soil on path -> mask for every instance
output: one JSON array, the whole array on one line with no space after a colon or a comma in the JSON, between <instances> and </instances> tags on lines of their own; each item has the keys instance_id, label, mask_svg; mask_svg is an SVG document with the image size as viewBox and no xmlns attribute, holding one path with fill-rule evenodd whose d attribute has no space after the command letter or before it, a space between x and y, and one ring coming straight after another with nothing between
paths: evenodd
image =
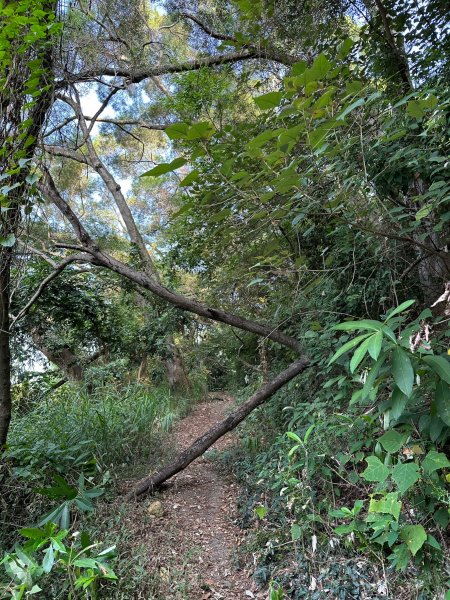
<instances>
[{"instance_id":1,"label":"soil on path","mask_svg":"<svg viewBox=\"0 0 450 600\"><path fill-rule=\"evenodd\" d=\"M152 520L147 536L148 544L151 554L149 558L150 570L158 575L160 594L157 598L199 600L234 600L259 597L249 572L237 569L236 552L244 537L242 530L235 524L238 486L231 478L218 472L209 459L204 456L193 462L190 466L173 478L157 498L153 497L148 503L148 509L163 513ZM199 405L185 418L178 423L172 433L176 441L178 450L184 449L223 417L232 408L233 398L225 395L222 400L203 403ZM231 433L216 442L212 449L222 451L233 442ZM162 507L154 503L160 502Z\"/></svg>"}]
</instances>

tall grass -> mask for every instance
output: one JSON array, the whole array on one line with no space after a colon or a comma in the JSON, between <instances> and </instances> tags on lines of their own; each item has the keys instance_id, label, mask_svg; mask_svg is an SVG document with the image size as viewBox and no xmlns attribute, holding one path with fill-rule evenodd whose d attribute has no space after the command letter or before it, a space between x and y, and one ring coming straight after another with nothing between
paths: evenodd
<instances>
[{"instance_id":1,"label":"tall grass","mask_svg":"<svg viewBox=\"0 0 450 600\"><path fill-rule=\"evenodd\" d=\"M9 439L9 448L7 454L15 459L17 475L25 476L36 468L54 467L61 472L67 471L71 465L75 467L83 460L94 459L101 469L124 466L132 462L147 461L155 448L155 442L162 432L167 432L180 412L185 412L186 401L179 403L166 388L149 389L146 385L135 383L120 387L112 385L102 387L89 394L82 388L68 385L38 405L25 416L14 419Z\"/></svg>"}]
</instances>

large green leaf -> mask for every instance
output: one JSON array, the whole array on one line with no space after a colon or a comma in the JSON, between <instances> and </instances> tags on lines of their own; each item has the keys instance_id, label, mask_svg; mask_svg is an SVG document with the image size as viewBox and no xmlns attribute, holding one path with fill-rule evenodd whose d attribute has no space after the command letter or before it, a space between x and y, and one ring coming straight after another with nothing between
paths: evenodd
<instances>
[{"instance_id":1,"label":"large green leaf","mask_svg":"<svg viewBox=\"0 0 450 600\"><path fill-rule=\"evenodd\" d=\"M46 550L44 556L44 558L42 564L42 568L44 572L45 573L49 573L51 570L53 566L54 562L54 550L52 546L49 546Z\"/></svg>"},{"instance_id":2,"label":"large green leaf","mask_svg":"<svg viewBox=\"0 0 450 600\"><path fill-rule=\"evenodd\" d=\"M397 521L399 517L402 504L398 499L398 492L391 492L382 498L378 500L371 498L369 505L369 513L376 513L391 514Z\"/></svg>"},{"instance_id":3,"label":"large green leaf","mask_svg":"<svg viewBox=\"0 0 450 600\"><path fill-rule=\"evenodd\" d=\"M165 132L170 139L187 139L189 129L189 125L183 122L179 122L171 125L166 128Z\"/></svg>"},{"instance_id":4,"label":"large green leaf","mask_svg":"<svg viewBox=\"0 0 450 600\"><path fill-rule=\"evenodd\" d=\"M399 346L393 351L392 370L394 380L399 389L408 397L411 395L414 382L414 371L409 357L403 349Z\"/></svg>"},{"instance_id":5,"label":"large green leaf","mask_svg":"<svg viewBox=\"0 0 450 600\"><path fill-rule=\"evenodd\" d=\"M381 351L382 344L383 338L383 331L378 331L377 333L372 335L370 339L370 342L368 346L368 351L371 357L375 360L377 360Z\"/></svg>"},{"instance_id":6,"label":"large green leaf","mask_svg":"<svg viewBox=\"0 0 450 600\"><path fill-rule=\"evenodd\" d=\"M150 176L154 177L169 173L181 167L186 164L187 160L181 157L179 157L168 163L164 163L160 164L148 171L141 174L140 177L145 177Z\"/></svg>"},{"instance_id":7,"label":"large green leaf","mask_svg":"<svg viewBox=\"0 0 450 600\"><path fill-rule=\"evenodd\" d=\"M382 323L378 321L374 320L363 319L358 321L345 321L341 323L334 326L333 329L337 330L350 331L361 329L361 330L378 331L382 329Z\"/></svg>"},{"instance_id":8,"label":"large green leaf","mask_svg":"<svg viewBox=\"0 0 450 600\"><path fill-rule=\"evenodd\" d=\"M383 434L378 440L386 451L392 454L398 452L403 445L406 439L406 434L401 434L394 429L390 429L390 430Z\"/></svg>"},{"instance_id":9,"label":"large green leaf","mask_svg":"<svg viewBox=\"0 0 450 600\"><path fill-rule=\"evenodd\" d=\"M399 489L402 494L408 490L411 487L420 479L419 468L417 464L413 462L408 463L398 463L393 470L392 477Z\"/></svg>"},{"instance_id":10,"label":"large green leaf","mask_svg":"<svg viewBox=\"0 0 450 600\"><path fill-rule=\"evenodd\" d=\"M444 356L427 355L423 357L424 362L429 365L434 372L438 374L441 379L450 384L450 363Z\"/></svg>"},{"instance_id":11,"label":"large green leaf","mask_svg":"<svg viewBox=\"0 0 450 600\"><path fill-rule=\"evenodd\" d=\"M409 549L413 556L414 556L423 545L427 539L427 535L423 526L419 524L420 525L407 525L402 528L400 532L401 537L407 545Z\"/></svg>"},{"instance_id":12,"label":"large green leaf","mask_svg":"<svg viewBox=\"0 0 450 600\"><path fill-rule=\"evenodd\" d=\"M422 466L425 472L429 474L439 469L446 468L450 467L450 462L447 457L444 453L431 450L426 456L422 463Z\"/></svg>"},{"instance_id":13,"label":"large green leaf","mask_svg":"<svg viewBox=\"0 0 450 600\"><path fill-rule=\"evenodd\" d=\"M319 54L315 59L310 69L305 72L305 76L307 73L308 81L314 81L318 80L323 79L328 72L329 72L333 65L324 54ZM304 82L307 83L307 81Z\"/></svg>"},{"instance_id":14,"label":"large green leaf","mask_svg":"<svg viewBox=\"0 0 450 600\"><path fill-rule=\"evenodd\" d=\"M369 394L373 388L375 382L377 378L381 368L386 360L387 353L383 353L379 358L375 364L373 365L368 374L362 390L362 399L364 400Z\"/></svg>"},{"instance_id":15,"label":"large green leaf","mask_svg":"<svg viewBox=\"0 0 450 600\"><path fill-rule=\"evenodd\" d=\"M362 361L368 350L369 346L371 342L371 336L363 341L359 347L355 351L350 362L350 372L353 373Z\"/></svg>"},{"instance_id":16,"label":"large green leaf","mask_svg":"<svg viewBox=\"0 0 450 600\"><path fill-rule=\"evenodd\" d=\"M267 110L272 109L278 107L283 97L283 93L280 91L274 91L265 94L258 97L254 98L254 101L261 110Z\"/></svg>"},{"instance_id":17,"label":"large green leaf","mask_svg":"<svg viewBox=\"0 0 450 600\"><path fill-rule=\"evenodd\" d=\"M404 302L395 308L390 310L387 314L385 321L385 322L389 321L392 317L404 311L415 303L414 299L410 300L408 300Z\"/></svg>"},{"instance_id":18,"label":"large green leaf","mask_svg":"<svg viewBox=\"0 0 450 600\"><path fill-rule=\"evenodd\" d=\"M436 389L435 401L437 413L441 419L446 425L450 427L450 387L446 382L441 379L437 384Z\"/></svg>"},{"instance_id":19,"label":"large green leaf","mask_svg":"<svg viewBox=\"0 0 450 600\"><path fill-rule=\"evenodd\" d=\"M187 136L188 139L191 140L203 138L204 139L208 138L212 136L215 130L212 124L207 121L203 121L205 122L200 122L196 123L190 127Z\"/></svg>"},{"instance_id":20,"label":"large green leaf","mask_svg":"<svg viewBox=\"0 0 450 600\"><path fill-rule=\"evenodd\" d=\"M369 481L382 483L386 480L390 472L389 468L384 465L377 457L373 456L368 456L366 460L368 466L365 470L361 475L365 480Z\"/></svg>"},{"instance_id":21,"label":"large green leaf","mask_svg":"<svg viewBox=\"0 0 450 600\"><path fill-rule=\"evenodd\" d=\"M395 386L392 393L390 414L392 418L396 420L402 415L407 404L408 400L407 396L396 386Z\"/></svg>"},{"instance_id":22,"label":"large green leaf","mask_svg":"<svg viewBox=\"0 0 450 600\"><path fill-rule=\"evenodd\" d=\"M365 103L365 99L363 98L359 98L344 108L343 110L337 117L338 120L344 120L347 115L354 110Z\"/></svg>"}]
</instances>

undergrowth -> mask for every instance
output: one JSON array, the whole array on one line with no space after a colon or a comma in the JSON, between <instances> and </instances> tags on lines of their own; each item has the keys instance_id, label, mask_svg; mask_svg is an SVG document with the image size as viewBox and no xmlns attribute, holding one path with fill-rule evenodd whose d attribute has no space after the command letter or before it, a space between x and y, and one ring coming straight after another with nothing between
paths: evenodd
<instances>
[{"instance_id":1,"label":"undergrowth","mask_svg":"<svg viewBox=\"0 0 450 600\"><path fill-rule=\"evenodd\" d=\"M26 415L16 415L0 467L1 509L0 518L0 554L3 558L0 574L0 598L20 598L26 590L43 598L147 598L146 556L132 541L145 524L145 508L135 523L137 509L133 511L133 518L127 518L129 507L121 503L120 494L137 478L161 466L174 450L169 433L174 421L184 415L204 391L200 382L187 395L174 397L165 387L153 388L144 383L122 384L110 381L88 392L85 387L68 384L29 408Z\"/></svg>"}]
</instances>

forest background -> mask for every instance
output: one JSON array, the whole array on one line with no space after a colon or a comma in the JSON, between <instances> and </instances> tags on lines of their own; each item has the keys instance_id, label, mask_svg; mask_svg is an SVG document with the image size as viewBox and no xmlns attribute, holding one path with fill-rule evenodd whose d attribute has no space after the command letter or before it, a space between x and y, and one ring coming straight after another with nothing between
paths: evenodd
<instances>
[{"instance_id":1,"label":"forest background","mask_svg":"<svg viewBox=\"0 0 450 600\"><path fill-rule=\"evenodd\" d=\"M449 324L449 85L450 27L447 1L378 0L318 2L311 0L196 2L3 0L0 4L1 113L0 392L2 597L34 595L47 598L158 597L156 574L149 584L139 560L131 560L125 520L112 531L105 516L128 480L126 503L145 496L241 422L238 446L221 459L244 484L241 510L256 558L255 578L272 598L330 597L320 580L329 580L335 598L444 598L448 588L449 459L450 401ZM180 458L171 448L171 425L208 391L227 390L238 396L235 411Z\"/></svg>"}]
</instances>

